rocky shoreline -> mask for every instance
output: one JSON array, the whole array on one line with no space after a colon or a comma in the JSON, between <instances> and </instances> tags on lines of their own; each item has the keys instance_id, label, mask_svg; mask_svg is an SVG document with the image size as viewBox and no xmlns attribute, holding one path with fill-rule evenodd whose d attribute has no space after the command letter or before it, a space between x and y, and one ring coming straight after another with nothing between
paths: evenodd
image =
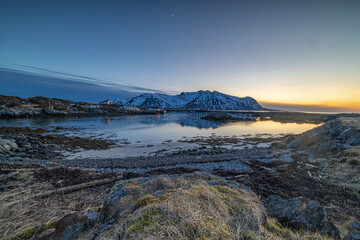
<instances>
[{"instance_id":1,"label":"rocky shoreline","mask_svg":"<svg viewBox=\"0 0 360 240\"><path fill-rule=\"evenodd\" d=\"M291 135L276 137L250 138L243 140L249 142L266 142L270 144L259 147L255 144L251 147L244 149L225 148L222 143L236 141L231 139L204 139L186 140L188 144L194 144L193 148L146 156L101 159L93 158L66 158L71 153L93 149L100 152L114 147L114 142L61 135L61 129L0 128L0 154L1 164L0 189L4 193L3 204L7 204L6 197L12 186L11 181L22 181L19 175L5 177L14 172L30 173L40 177L38 172L55 171L50 174L41 175L41 185L50 181L60 188L65 181L68 186L91 180L102 179L113 176L118 176L124 179L152 178L166 174L167 179L173 174L180 177L201 171L210 173L229 182L254 193L261 198L268 214L276 218L280 223L291 226L292 228L323 232L330 231L335 240L348 235L347 239L356 239L357 229L350 224L360 219L360 163L360 119L341 117L329 121L322 125L297 136ZM299 220L313 222L314 218L319 220L319 215L309 215L315 205L319 212L323 211L326 216L321 217L321 228L309 226ZM291 203L300 201L299 206L307 203L310 208L299 215L291 215L291 211L297 211ZM113 184L107 184L105 188L92 188L96 193L106 194ZM69 182L66 178L75 174L76 170L80 178ZM95 227L108 223L96 217ZM86 227L84 233L99 236L96 232ZM4 232L0 229L1 234L11 235L17 231ZM59 174L63 171L73 171L64 175ZM118 191L114 186L111 192ZM53 180L54 176L58 176L57 181ZM60 211L58 216L65 216ZM55 197L50 201L57 201ZM63 234L57 230L57 234Z\"/></svg>"},{"instance_id":2,"label":"rocky shoreline","mask_svg":"<svg viewBox=\"0 0 360 240\"><path fill-rule=\"evenodd\" d=\"M78 102L62 99L42 97L37 97L23 98L15 96L8 96L0 95L0 119L25 118L32 118L39 117L43 118L60 117L75 117L98 116L115 116L128 115L151 114L155 114L155 112L147 111L131 111L122 109L120 105L113 104L111 105L96 104L84 102Z\"/></svg>"},{"instance_id":3,"label":"rocky shoreline","mask_svg":"<svg viewBox=\"0 0 360 240\"><path fill-rule=\"evenodd\" d=\"M64 155L64 152L73 151L77 149L108 149L113 143L109 141L89 139L77 137L68 137L62 134L58 134L59 130L64 131L64 128L60 127L48 130L37 128L36 129L28 127L23 128L11 127L0 127L0 159L4 162L16 161L26 163L34 159L40 160L42 162L51 160L62 159Z\"/></svg>"}]
</instances>

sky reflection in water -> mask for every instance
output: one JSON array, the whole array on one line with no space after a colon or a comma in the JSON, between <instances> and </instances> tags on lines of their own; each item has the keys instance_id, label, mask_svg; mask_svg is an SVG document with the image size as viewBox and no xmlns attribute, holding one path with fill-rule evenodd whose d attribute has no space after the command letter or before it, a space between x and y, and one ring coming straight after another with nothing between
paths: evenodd
<instances>
[{"instance_id":1,"label":"sky reflection in water","mask_svg":"<svg viewBox=\"0 0 360 240\"><path fill-rule=\"evenodd\" d=\"M20 119L0 120L0 126L5 126L22 127L26 126L47 128L54 127L70 127L81 128L81 130L70 131L66 131L65 134L87 137L105 138L133 143L159 143L168 140L176 141L185 137L189 138L199 136L209 136L213 135L220 136L235 136L239 137L249 134L253 135L260 134L287 134L292 133L297 134L318 126L314 124L282 123L271 121L241 122L219 123L199 119L207 113L168 113L163 115L143 115L125 116L103 117L62 118L51 118L43 119L39 118L27 119Z\"/></svg>"}]
</instances>

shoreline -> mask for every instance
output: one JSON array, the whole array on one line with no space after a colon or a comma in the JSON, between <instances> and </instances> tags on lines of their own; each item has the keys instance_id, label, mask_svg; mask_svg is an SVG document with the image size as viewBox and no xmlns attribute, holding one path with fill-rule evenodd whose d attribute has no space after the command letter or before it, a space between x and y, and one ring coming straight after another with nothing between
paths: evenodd
<instances>
[{"instance_id":1,"label":"shoreline","mask_svg":"<svg viewBox=\"0 0 360 240\"><path fill-rule=\"evenodd\" d=\"M78 117L118 116L144 115L153 114L165 114L165 111L160 111L156 112L150 111L131 111L120 109L121 105L107 105L82 102L78 102L62 99L42 97L37 97L23 98L15 96L8 96L0 95L0 119L34 118L48 118L65 117L65 118ZM255 118L259 118L261 121L266 120L271 120L276 122L287 123L293 122L298 123L313 123L317 124L325 122L338 117L359 117L360 113L316 113L295 111L293 112L267 109L269 110L194 110L178 109L164 109L168 112L197 112L202 113L207 112L212 113L217 112L228 113L230 114L235 113L248 114Z\"/></svg>"},{"instance_id":2,"label":"shoreline","mask_svg":"<svg viewBox=\"0 0 360 240\"><path fill-rule=\"evenodd\" d=\"M116 116L131 115L154 114L163 114L163 112L144 111L131 111L120 109L121 105L111 104L113 105L100 104L83 102L79 102L63 99L40 97L35 97L23 98L16 96L8 96L0 95L0 119L32 118L36 118L66 117L78 117L101 116Z\"/></svg>"}]
</instances>

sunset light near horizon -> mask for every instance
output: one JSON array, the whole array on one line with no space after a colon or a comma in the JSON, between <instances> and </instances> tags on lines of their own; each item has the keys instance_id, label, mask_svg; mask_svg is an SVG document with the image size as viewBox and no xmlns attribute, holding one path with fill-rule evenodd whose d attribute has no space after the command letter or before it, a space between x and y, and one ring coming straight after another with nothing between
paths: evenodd
<instances>
[{"instance_id":1,"label":"sunset light near horizon","mask_svg":"<svg viewBox=\"0 0 360 240\"><path fill-rule=\"evenodd\" d=\"M25 88L17 90L17 77L8 78L8 69L32 75L40 69L45 69L46 76L57 77L81 76L81 83L99 84L99 96L92 99L84 93L75 94L73 100L96 101L102 98L128 97L147 92L159 92L173 94L202 90L217 91L240 97L251 96L267 108L287 110L312 111L360 112L360 1L204 1L104 1L108 4L97 1L1 1L0 9L0 94L5 95L31 96L38 95L69 98L55 86L37 90ZM75 90L77 85L61 84ZM100 94L104 82L107 89Z\"/></svg>"}]
</instances>

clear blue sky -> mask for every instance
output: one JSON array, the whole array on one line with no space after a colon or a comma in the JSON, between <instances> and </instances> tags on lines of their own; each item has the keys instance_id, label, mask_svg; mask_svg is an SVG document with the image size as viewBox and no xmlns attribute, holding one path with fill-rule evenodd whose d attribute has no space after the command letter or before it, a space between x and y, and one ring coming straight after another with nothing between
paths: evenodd
<instances>
[{"instance_id":1,"label":"clear blue sky","mask_svg":"<svg viewBox=\"0 0 360 240\"><path fill-rule=\"evenodd\" d=\"M360 109L360 84L360 1L304 0L264 1L190 0L186 1L164 0L93 1L11 0L1 0L0 5L0 66L23 69L27 66L41 68L98 79L97 83L106 82L107 86L132 86L168 92L195 91L201 89L216 90L238 96L251 96L266 104L310 105L354 109ZM6 89L0 85L0 94L7 94Z\"/></svg>"}]
</instances>

